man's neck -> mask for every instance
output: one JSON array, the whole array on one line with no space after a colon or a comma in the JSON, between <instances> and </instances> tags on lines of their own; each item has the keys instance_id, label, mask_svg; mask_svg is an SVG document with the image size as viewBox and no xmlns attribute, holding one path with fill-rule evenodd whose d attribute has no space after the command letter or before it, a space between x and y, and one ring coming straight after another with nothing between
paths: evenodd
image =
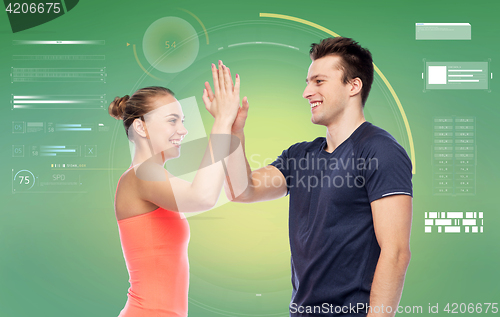
<instances>
[{"instance_id":1,"label":"man's neck","mask_svg":"<svg viewBox=\"0 0 500 317\"><path fill-rule=\"evenodd\" d=\"M361 108L359 112L351 113L344 113L339 119L327 126L327 131L326 136L327 144L324 150L331 153L351 135L362 123L366 121L363 112Z\"/></svg>"}]
</instances>

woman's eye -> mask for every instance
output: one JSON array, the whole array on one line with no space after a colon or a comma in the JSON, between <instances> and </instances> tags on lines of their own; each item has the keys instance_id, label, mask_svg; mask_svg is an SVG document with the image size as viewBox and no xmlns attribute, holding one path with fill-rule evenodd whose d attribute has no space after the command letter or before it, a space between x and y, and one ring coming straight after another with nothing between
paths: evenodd
<instances>
[{"instance_id":1,"label":"woman's eye","mask_svg":"<svg viewBox=\"0 0 500 317\"><path fill-rule=\"evenodd\" d=\"M169 122L175 123L176 122L175 118L174 120L170 120Z\"/></svg>"}]
</instances>

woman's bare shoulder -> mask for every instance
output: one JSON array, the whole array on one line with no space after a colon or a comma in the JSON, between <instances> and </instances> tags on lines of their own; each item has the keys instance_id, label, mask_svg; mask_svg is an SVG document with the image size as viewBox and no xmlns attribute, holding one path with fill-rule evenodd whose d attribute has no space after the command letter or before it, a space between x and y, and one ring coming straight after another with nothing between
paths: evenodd
<instances>
[{"instance_id":1,"label":"woman's bare shoulder","mask_svg":"<svg viewBox=\"0 0 500 317\"><path fill-rule=\"evenodd\" d=\"M157 208L157 206L141 197L141 190L139 190L140 182L133 167L122 174L117 190L115 205L115 213L117 220L126 218L144 213L149 212Z\"/></svg>"}]
</instances>

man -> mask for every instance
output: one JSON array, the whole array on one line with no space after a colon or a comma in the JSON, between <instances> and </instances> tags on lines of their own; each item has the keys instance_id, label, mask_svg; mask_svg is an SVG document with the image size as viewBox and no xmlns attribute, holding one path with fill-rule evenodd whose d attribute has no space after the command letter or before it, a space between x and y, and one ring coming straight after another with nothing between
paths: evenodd
<instances>
[{"instance_id":1,"label":"man","mask_svg":"<svg viewBox=\"0 0 500 317\"><path fill-rule=\"evenodd\" d=\"M309 68L303 95L310 103L313 123L326 126L326 138L320 137L310 142L297 143L286 149L271 165L252 171L247 161L229 157L227 182L234 182L236 174L248 181L249 186L235 198L228 194L231 201L247 203L276 199L289 194L289 232L293 291L289 311L291 316L394 316L402 293L405 274L410 258L409 242L412 212L412 164L405 151L389 133L364 120L363 110L373 79L373 64L370 52L351 39L338 37L324 39L318 44L311 44L310 55L312 62ZM231 132L240 139L244 150L244 136L243 129L248 109L246 96ZM230 187L226 185L226 193L230 193Z\"/></svg>"}]
</instances>

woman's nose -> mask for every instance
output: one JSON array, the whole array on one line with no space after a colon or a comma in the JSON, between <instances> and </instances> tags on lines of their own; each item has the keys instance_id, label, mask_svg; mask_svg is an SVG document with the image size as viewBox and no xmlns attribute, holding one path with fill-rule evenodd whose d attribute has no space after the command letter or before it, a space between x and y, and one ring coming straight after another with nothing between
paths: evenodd
<instances>
[{"instance_id":1,"label":"woman's nose","mask_svg":"<svg viewBox=\"0 0 500 317\"><path fill-rule=\"evenodd\" d=\"M178 134L182 135L186 135L188 132L186 128L185 128L183 124L182 124L180 129L176 132L178 132Z\"/></svg>"}]
</instances>

